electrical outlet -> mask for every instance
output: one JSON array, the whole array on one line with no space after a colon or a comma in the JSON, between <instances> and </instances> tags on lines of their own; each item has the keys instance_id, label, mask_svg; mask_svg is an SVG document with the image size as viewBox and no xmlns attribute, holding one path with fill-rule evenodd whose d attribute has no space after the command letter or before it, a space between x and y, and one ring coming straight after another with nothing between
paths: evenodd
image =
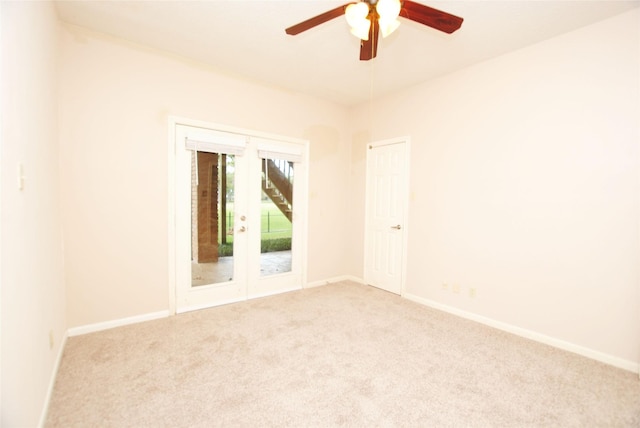
<instances>
[{"instance_id":1,"label":"electrical outlet","mask_svg":"<svg viewBox=\"0 0 640 428\"><path fill-rule=\"evenodd\" d=\"M452 289L454 293L458 293L460 292L460 288L459 284L454 284Z\"/></svg>"},{"instance_id":2,"label":"electrical outlet","mask_svg":"<svg viewBox=\"0 0 640 428\"><path fill-rule=\"evenodd\" d=\"M448 289L448 284L445 282L443 282L442 285L442 289L443 291L447 291Z\"/></svg>"},{"instance_id":3,"label":"electrical outlet","mask_svg":"<svg viewBox=\"0 0 640 428\"><path fill-rule=\"evenodd\" d=\"M476 289L472 287L472 288L469 289L469 295L471 298L475 298L476 296Z\"/></svg>"},{"instance_id":4,"label":"electrical outlet","mask_svg":"<svg viewBox=\"0 0 640 428\"><path fill-rule=\"evenodd\" d=\"M53 330L50 330L49 333L49 345L50 349L53 349L55 343L54 340L54 335Z\"/></svg>"}]
</instances>

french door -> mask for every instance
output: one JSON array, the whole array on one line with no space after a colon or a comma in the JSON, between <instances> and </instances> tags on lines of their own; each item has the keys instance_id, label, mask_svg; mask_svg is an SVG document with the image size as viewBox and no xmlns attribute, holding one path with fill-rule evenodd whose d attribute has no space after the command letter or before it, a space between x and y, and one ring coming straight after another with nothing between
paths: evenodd
<instances>
[{"instance_id":1,"label":"french door","mask_svg":"<svg viewBox=\"0 0 640 428\"><path fill-rule=\"evenodd\" d=\"M175 124L175 274L176 312L183 312L303 288L303 240L305 224L306 188L306 144L207 128Z\"/></svg>"}]
</instances>

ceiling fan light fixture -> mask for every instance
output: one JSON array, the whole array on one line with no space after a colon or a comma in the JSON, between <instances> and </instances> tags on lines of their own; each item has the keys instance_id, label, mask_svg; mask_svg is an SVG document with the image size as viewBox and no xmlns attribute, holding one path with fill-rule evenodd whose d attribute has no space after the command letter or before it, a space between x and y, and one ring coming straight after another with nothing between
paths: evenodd
<instances>
[{"instance_id":1,"label":"ceiling fan light fixture","mask_svg":"<svg viewBox=\"0 0 640 428\"><path fill-rule=\"evenodd\" d=\"M402 11L402 17L443 32L449 34L458 30L463 22L463 18L435 9L412 0L350 0L348 4L336 7L321 14L308 19L285 29L286 34L296 35L345 14L352 33L361 40L359 60L366 61L376 58L380 32L384 38L395 31L399 27L398 17Z\"/></svg>"},{"instance_id":2,"label":"ceiling fan light fixture","mask_svg":"<svg viewBox=\"0 0 640 428\"><path fill-rule=\"evenodd\" d=\"M370 20L367 18L369 14L369 6L363 2L359 2L357 3L353 3L348 5L345 10L345 16L348 23L351 28L351 33L355 36L362 40L368 40L369 36L369 31L371 24Z\"/></svg>"}]
</instances>

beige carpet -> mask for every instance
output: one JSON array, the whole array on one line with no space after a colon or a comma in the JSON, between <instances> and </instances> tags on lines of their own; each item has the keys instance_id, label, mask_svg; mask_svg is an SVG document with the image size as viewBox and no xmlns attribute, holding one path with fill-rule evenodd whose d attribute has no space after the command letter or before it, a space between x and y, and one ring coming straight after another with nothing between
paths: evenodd
<instances>
[{"instance_id":1,"label":"beige carpet","mask_svg":"<svg viewBox=\"0 0 640 428\"><path fill-rule=\"evenodd\" d=\"M164 319L68 339L45 426L52 427L312 427L640 427L640 382L637 375L415 304L372 287L346 282L176 316Z\"/></svg>"}]
</instances>

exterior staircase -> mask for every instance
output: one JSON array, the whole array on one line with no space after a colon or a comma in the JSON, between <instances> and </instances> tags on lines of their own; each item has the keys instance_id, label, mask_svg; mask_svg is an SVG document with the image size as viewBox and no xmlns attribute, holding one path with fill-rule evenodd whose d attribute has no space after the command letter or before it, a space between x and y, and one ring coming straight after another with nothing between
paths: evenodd
<instances>
[{"instance_id":1,"label":"exterior staircase","mask_svg":"<svg viewBox=\"0 0 640 428\"><path fill-rule=\"evenodd\" d=\"M264 192L285 216L291 223L292 219L293 189L293 163L282 160L277 160L265 159L262 163L262 188Z\"/></svg>"}]
</instances>

